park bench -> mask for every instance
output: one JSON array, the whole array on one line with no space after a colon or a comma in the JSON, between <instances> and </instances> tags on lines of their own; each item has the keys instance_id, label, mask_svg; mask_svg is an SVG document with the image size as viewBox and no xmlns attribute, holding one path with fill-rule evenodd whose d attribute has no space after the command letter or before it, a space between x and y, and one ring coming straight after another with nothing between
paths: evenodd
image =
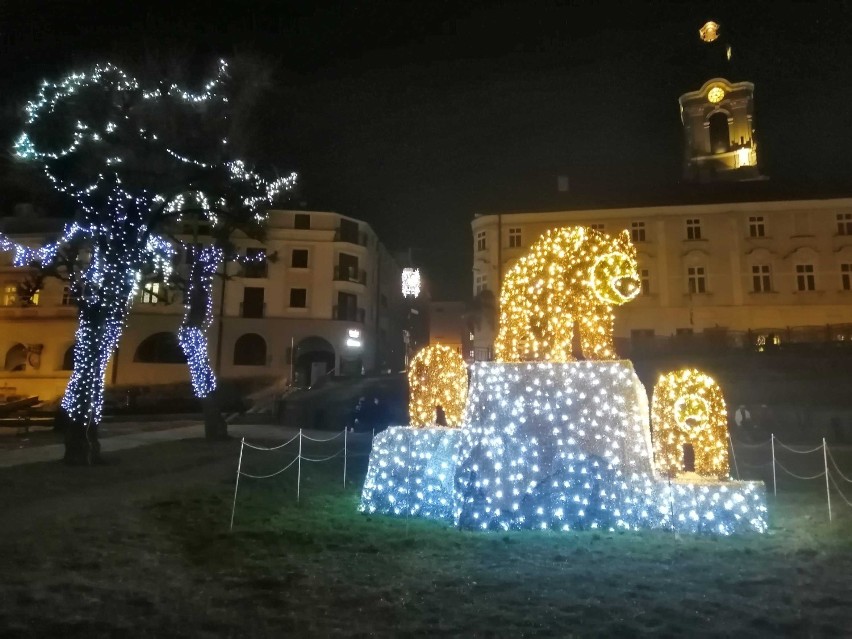
<instances>
[{"instance_id":1,"label":"park bench","mask_svg":"<svg viewBox=\"0 0 852 639\"><path fill-rule=\"evenodd\" d=\"M0 427L11 428L17 428L20 433L28 434L33 422L29 409L37 406L40 402L39 398L37 397L24 398L0 403Z\"/></svg>"}]
</instances>

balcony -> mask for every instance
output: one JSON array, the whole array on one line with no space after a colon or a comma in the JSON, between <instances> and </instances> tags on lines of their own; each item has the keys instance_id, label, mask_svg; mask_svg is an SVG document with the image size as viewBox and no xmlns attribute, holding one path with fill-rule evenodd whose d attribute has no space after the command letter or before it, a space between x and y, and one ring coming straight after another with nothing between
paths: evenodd
<instances>
[{"instance_id":1,"label":"balcony","mask_svg":"<svg viewBox=\"0 0 852 639\"><path fill-rule=\"evenodd\" d=\"M368 244L367 234L363 232L347 231L339 227L335 230L334 241L337 242L345 242L366 247Z\"/></svg>"},{"instance_id":2,"label":"balcony","mask_svg":"<svg viewBox=\"0 0 852 639\"><path fill-rule=\"evenodd\" d=\"M346 306L333 306L333 319L337 320L352 321L364 324L365 319L365 309L363 308L350 307Z\"/></svg>"},{"instance_id":3,"label":"balcony","mask_svg":"<svg viewBox=\"0 0 852 639\"><path fill-rule=\"evenodd\" d=\"M363 269L359 269L352 267L337 265L334 269L334 281L344 281L358 283L366 286L366 271Z\"/></svg>"},{"instance_id":4,"label":"balcony","mask_svg":"<svg viewBox=\"0 0 852 639\"><path fill-rule=\"evenodd\" d=\"M239 316L246 318L261 318L265 317L266 303L261 304L240 302Z\"/></svg>"}]
</instances>

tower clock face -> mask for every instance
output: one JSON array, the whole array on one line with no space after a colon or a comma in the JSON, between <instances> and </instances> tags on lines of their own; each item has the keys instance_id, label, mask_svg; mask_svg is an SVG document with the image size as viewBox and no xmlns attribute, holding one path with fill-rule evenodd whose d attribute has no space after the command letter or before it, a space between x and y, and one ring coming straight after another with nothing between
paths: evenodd
<instances>
[{"instance_id":1,"label":"tower clock face","mask_svg":"<svg viewBox=\"0 0 852 639\"><path fill-rule=\"evenodd\" d=\"M709 90L707 97L710 103L717 104L724 98L725 94L724 90L719 87L714 87Z\"/></svg>"}]
</instances>

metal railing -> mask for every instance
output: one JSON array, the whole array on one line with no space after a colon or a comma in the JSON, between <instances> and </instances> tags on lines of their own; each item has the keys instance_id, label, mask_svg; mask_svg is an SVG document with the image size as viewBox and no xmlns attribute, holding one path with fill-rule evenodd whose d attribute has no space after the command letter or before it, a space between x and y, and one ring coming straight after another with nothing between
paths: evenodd
<instances>
[{"instance_id":1,"label":"metal railing","mask_svg":"<svg viewBox=\"0 0 852 639\"><path fill-rule=\"evenodd\" d=\"M340 227L335 230L334 241L339 242L345 242L362 246L368 246L368 241L367 234L363 232L346 231L342 231Z\"/></svg>"},{"instance_id":2,"label":"metal railing","mask_svg":"<svg viewBox=\"0 0 852 639\"><path fill-rule=\"evenodd\" d=\"M338 265L334 269L334 281L347 281L366 285L366 270L348 266Z\"/></svg>"}]
</instances>

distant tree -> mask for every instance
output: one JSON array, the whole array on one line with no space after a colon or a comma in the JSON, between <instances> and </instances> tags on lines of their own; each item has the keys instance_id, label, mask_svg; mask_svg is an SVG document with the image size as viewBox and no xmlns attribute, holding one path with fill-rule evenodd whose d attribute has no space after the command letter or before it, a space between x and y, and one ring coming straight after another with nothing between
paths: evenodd
<instances>
[{"instance_id":1,"label":"distant tree","mask_svg":"<svg viewBox=\"0 0 852 639\"><path fill-rule=\"evenodd\" d=\"M259 95L258 77L250 68L244 76L232 75L222 61L215 78L194 92L162 79L148 87L112 64L101 64L86 72L70 74L57 83L45 82L34 100L27 105L25 126L14 147L18 159L38 165L53 188L74 204L77 212L57 240L39 248L25 247L0 234L0 250L13 251L15 265L37 267L44 274L66 278L79 310L72 372L57 418L66 431L66 461L75 465L99 462L98 427L102 416L104 381L107 365L118 344L132 300L145 281L182 281L185 288L185 313L178 337L188 361L195 393L207 401L206 435L213 439L227 436L226 426L214 409L216 380L209 359L206 331L212 320L212 281L224 259L239 259L228 238L236 229L261 237L266 208L294 184L295 174L266 181L237 156L241 146L240 131ZM192 232L189 246L181 230L186 221L196 228L202 219L212 227L208 244L198 248L198 233ZM192 255L187 274L180 278L173 267L175 255L188 249Z\"/></svg>"}]
</instances>

